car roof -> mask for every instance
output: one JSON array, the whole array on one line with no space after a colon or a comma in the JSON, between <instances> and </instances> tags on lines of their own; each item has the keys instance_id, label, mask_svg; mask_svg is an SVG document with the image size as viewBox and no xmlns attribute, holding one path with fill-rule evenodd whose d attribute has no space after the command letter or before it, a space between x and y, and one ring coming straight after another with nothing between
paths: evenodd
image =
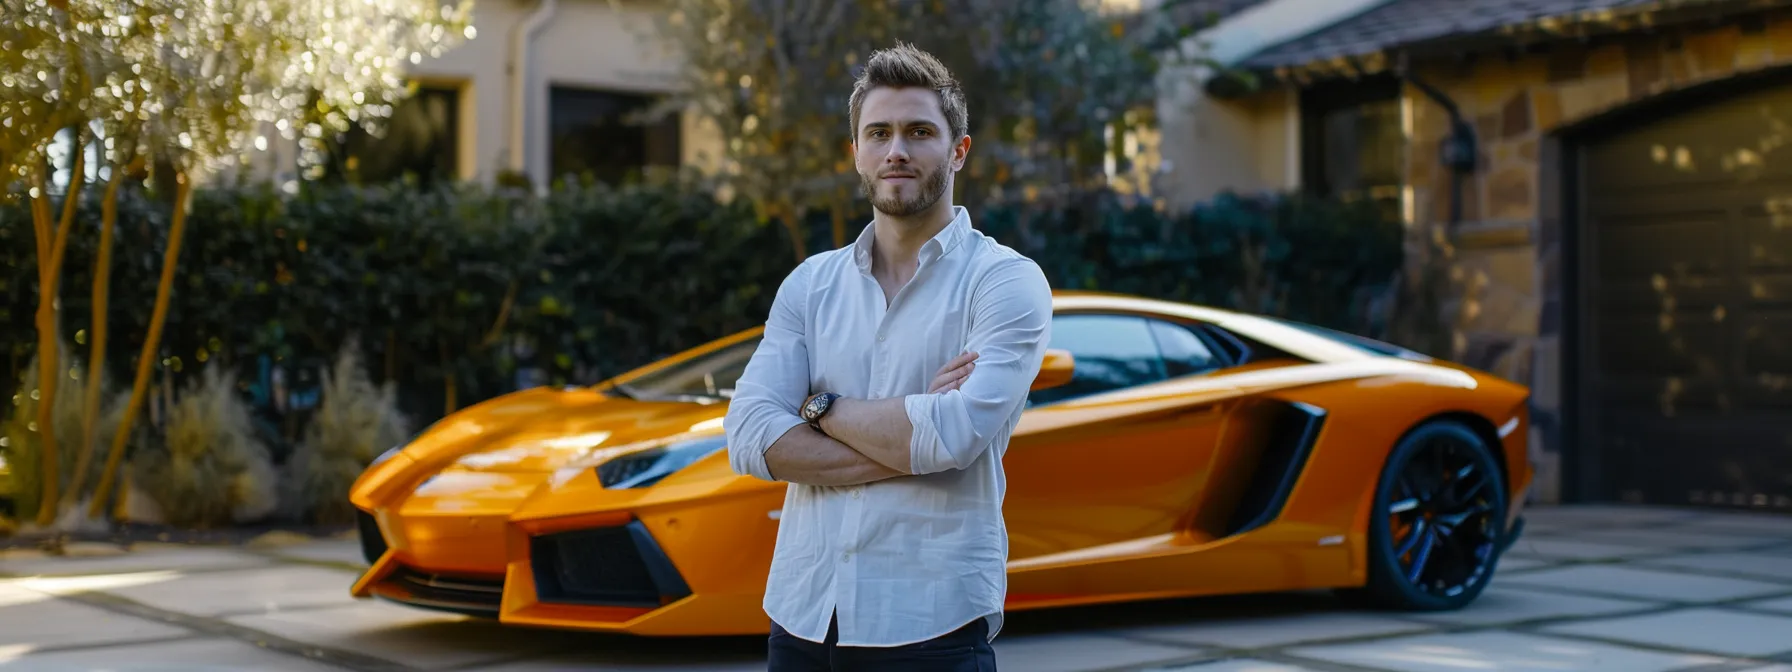
<instances>
[{"instance_id":1,"label":"car roof","mask_svg":"<svg viewBox=\"0 0 1792 672\"><path fill-rule=\"evenodd\" d=\"M1294 356L1321 363L1352 361L1381 356L1332 338L1276 320L1246 313L1197 304L1093 290L1053 289L1053 313L1078 312L1112 312L1177 317L1211 324L1280 349ZM633 369L614 377L613 381L622 381L763 335L764 325L755 325L730 335Z\"/></svg>"},{"instance_id":2,"label":"car roof","mask_svg":"<svg viewBox=\"0 0 1792 672\"><path fill-rule=\"evenodd\" d=\"M1198 304L1149 298L1140 296L1090 290L1053 290L1054 313L1107 311L1154 314L1205 322L1286 351L1290 354L1317 362L1340 362L1379 356L1337 339L1278 320L1257 315Z\"/></svg>"},{"instance_id":3,"label":"car roof","mask_svg":"<svg viewBox=\"0 0 1792 672\"><path fill-rule=\"evenodd\" d=\"M1069 310L1106 309L1154 312L1183 316L1216 323L1238 317L1246 317L1244 313L1199 304L1156 299L1141 296L1093 290L1074 290L1056 289L1052 291L1055 310Z\"/></svg>"}]
</instances>

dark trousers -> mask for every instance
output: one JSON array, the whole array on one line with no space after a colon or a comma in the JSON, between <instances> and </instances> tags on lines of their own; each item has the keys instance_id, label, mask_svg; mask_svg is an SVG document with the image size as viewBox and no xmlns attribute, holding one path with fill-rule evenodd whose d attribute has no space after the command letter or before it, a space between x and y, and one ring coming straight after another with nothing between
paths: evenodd
<instances>
[{"instance_id":1,"label":"dark trousers","mask_svg":"<svg viewBox=\"0 0 1792 672\"><path fill-rule=\"evenodd\" d=\"M816 643L792 635L774 621L768 643L769 672L997 672L995 656L988 638L988 622L980 618L955 631L927 641L896 647L858 647L837 645L838 633L837 620L831 621L824 642Z\"/></svg>"}]
</instances>

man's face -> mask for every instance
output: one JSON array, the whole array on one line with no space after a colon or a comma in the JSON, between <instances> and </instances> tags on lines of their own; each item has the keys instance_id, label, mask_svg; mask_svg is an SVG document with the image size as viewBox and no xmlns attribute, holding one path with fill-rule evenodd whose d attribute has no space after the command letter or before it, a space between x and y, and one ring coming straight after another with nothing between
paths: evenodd
<instances>
[{"instance_id":1,"label":"man's face","mask_svg":"<svg viewBox=\"0 0 1792 672\"><path fill-rule=\"evenodd\" d=\"M962 167L970 142L968 136L954 142L936 92L922 88L882 88L871 90L862 103L858 129L854 140L855 162L866 195L877 210L891 216L908 217L925 211L936 204L948 189L952 174Z\"/></svg>"}]
</instances>

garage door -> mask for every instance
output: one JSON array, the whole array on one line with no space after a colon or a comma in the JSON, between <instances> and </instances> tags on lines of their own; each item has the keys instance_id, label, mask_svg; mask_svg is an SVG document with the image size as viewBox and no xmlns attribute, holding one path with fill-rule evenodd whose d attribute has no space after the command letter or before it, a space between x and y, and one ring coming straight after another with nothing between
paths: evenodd
<instances>
[{"instance_id":1,"label":"garage door","mask_svg":"<svg viewBox=\"0 0 1792 672\"><path fill-rule=\"evenodd\" d=\"M1599 451L1593 464L1607 497L1642 503L1736 506L1792 512L1792 86L1723 98L1704 96L1706 104L1682 108L1586 146L1582 155L1582 325L1586 334L1582 373L1584 448Z\"/></svg>"}]
</instances>

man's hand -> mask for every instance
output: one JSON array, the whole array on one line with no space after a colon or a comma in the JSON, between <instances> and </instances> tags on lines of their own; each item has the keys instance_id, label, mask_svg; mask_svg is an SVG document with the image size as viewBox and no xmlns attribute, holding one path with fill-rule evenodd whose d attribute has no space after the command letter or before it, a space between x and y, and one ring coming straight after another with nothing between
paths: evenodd
<instances>
[{"instance_id":1,"label":"man's hand","mask_svg":"<svg viewBox=\"0 0 1792 672\"><path fill-rule=\"evenodd\" d=\"M936 374L929 386L928 394L934 394L943 393L960 387L974 369L978 353L970 352L961 355L944 365Z\"/></svg>"}]
</instances>

